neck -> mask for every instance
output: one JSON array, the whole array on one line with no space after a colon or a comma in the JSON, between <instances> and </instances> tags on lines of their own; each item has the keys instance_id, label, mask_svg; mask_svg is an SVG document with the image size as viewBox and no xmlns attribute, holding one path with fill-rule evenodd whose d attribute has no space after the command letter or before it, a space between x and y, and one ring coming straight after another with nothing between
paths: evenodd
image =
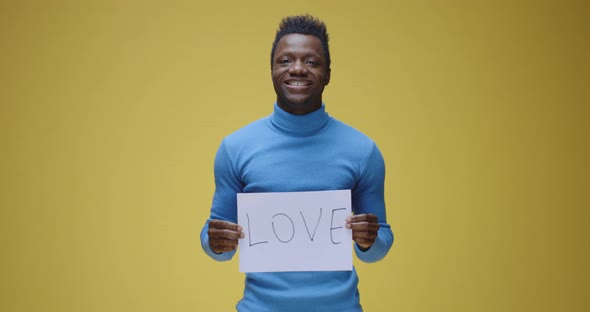
<instances>
[{"instance_id":1,"label":"neck","mask_svg":"<svg viewBox=\"0 0 590 312\"><path fill-rule=\"evenodd\" d=\"M317 101L316 103L310 104L306 103L302 104L292 104L284 102L279 99L278 98L276 104L283 110L291 114L298 115L304 115L315 111L321 108L323 104L321 100Z\"/></svg>"},{"instance_id":2,"label":"neck","mask_svg":"<svg viewBox=\"0 0 590 312\"><path fill-rule=\"evenodd\" d=\"M299 136L305 136L313 134L323 129L331 117L325 112L325 107L322 103L319 108L305 114L294 114L284 109L277 103L275 103L275 107L273 113L270 117L270 120L273 126L280 131L289 134Z\"/></svg>"}]
</instances>

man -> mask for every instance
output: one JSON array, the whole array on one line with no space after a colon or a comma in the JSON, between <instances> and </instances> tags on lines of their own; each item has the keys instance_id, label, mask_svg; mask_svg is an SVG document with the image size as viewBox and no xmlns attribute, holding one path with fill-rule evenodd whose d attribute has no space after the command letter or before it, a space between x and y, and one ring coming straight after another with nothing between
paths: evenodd
<instances>
[{"instance_id":1,"label":"man","mask_svg":"<svg viewBox=\"0 0 590 312\"><path fill-rule=\"evenodd\" d=\"M393 242L393 234L386 220L384 197L385 166L381 153L373 141L358 131L329 116L322 101L323 90L330 80L330 57L326 27L324 23L310 15L286 17L279 26L271 52L271 64L272 80L277 97L272 114L241 129L225 138L218 150L214 166L216 187L210 216L201 233L202 247L209 256L218 261L230 260L235 253L239 238L244 238L241 226L237 225L236 193L265 192L289 192L351 189L353 215L347 218L346 228L351 229L357 257L366 262L378 261L386 255ZM362 311L359 300L357 275L354 269L350 271L246 273L244 297L237 304L238 311Z\"/></svg>"}]
</instances>

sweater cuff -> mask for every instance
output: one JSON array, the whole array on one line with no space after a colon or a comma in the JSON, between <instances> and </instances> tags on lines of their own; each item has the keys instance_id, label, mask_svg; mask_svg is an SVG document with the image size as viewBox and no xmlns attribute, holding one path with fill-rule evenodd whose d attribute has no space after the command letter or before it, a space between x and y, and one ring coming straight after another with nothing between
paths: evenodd
<instances>
[{"instance_id":1,"label":"sweater cuff","mask_svg":"<svg viewBox=\"0 0 590 312\"><path fill-rule=\"evenodd\" d=\"M389 224L385 224L381 223L375 243L366 251L362 251L356 243L354 244L355 252L357 256L361 261L369 263L376 262L384 258L393 244L394 237Z\"/></svg>"},{"instance_id":2,"label":"sweater cuff","mask_svg":"<svg viewBox=\"0 0 590 312\"><path fill-rule=\"evenodd\" d=\"M209 244L208 230L209 228L209 219L203 227L200 235L201 241L201 245L206 254L216 261L226 261L231 260L236 252L236 248L232 251L228 252L216 253L212 250Z\"/></svg>"}]
</instances>

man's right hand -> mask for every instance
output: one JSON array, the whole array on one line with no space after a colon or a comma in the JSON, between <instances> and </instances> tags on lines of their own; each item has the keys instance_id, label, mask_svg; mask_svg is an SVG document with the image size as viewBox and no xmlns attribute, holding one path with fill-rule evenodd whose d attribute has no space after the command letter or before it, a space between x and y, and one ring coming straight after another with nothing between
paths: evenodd
<instances>
[{"instance_id":1,"label":"man's right hand","mask_svg":"<svg viewBox=\"0 0 590 312\"><path fill-rule=\"evenodd\" d=\"M220 253L225 252L232 251L237 248L238 243L238 239L244 238L245 236L240 225L228 221L218 220L210 220L209 223L208 235L209 237L209 244L212 250L216 253Z\"/></svg>"}]
</instances>

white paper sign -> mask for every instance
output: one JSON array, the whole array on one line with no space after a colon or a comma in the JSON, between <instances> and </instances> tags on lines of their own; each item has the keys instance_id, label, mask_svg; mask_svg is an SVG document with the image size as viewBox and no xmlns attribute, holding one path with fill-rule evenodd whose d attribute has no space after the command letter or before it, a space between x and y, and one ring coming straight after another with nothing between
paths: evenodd
<instances>
[{"instance_id":1,"label":"white paper sign","mask_svg":"<svg viewBox=\"0 0 590 312\"><path fill-rule=\"evenodd\" d=\"M351 215L351 190L337 190L333 191L270 193L241 193L237 195L238 222L243 228L245 238L239 240L239 260L240 272L320 271L343 271L352 270L352 231L344 227L346 217Z\"/></svg>"}]
</instances>

